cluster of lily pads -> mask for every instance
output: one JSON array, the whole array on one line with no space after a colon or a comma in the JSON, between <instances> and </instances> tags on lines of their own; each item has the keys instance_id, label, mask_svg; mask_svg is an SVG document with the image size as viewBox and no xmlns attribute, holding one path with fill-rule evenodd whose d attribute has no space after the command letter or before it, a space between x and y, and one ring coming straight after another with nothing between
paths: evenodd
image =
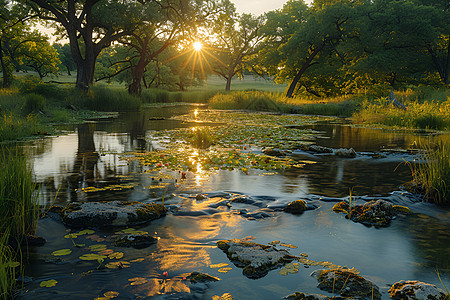
<instances>
[{"instance_id":1,"label":"cluster of lily pads","mask_svg":"<svg viewBox=\"0 0 450 300\"><path fill-rule=\"evenodd\" d=\"M201 111L202 125L212 124L215 126L203 131L202 136L207 132L210 136L211 146L205 149L198 148L195 140L198 136L197 132L200 127L182 128L152 132L152 137L157 146L158 150L144 153L134 153L132 157L127 157L126 159L137 159L150 168L147 172L157 172L163 169L179 170L197 172L209 172L220 169L231 170L237 169L247 173L250 169L273 170L280 170L303 166L292 159L284 157L275 157L264 155L260 149L267 147L274 147L287 150L293 149L302 144L308 144L318 134L310 130L301 129L297 127L311 121L311 117L305 117L289 115L273 115L250 113ZM189 115L176 117L184 121L193 121Z\"/></svg>"}]
</instances>

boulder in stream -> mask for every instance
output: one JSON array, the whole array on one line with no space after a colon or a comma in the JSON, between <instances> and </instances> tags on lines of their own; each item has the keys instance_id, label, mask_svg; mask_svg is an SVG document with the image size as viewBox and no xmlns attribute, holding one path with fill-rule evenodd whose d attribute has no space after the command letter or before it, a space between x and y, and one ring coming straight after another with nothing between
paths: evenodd
<instances>
[{"instance_id":1,"label":"boulder in stream","mask_svg":"<svg viewBox=\"0 0 450 300\"><path fill-rule=\"evenodd\" d=\"M356 157L356 153L354 149L353 148L347 149L343 148L339 148L335 153L336 156L346 158L354 158Z\"/></svg>"},{"instance_id":2,"label":"boulder in stream","mask_svg":"<svg viewBox=\"0 0 450 300\"><path fill-rule=\"evenodd\" d=\"M393 219L399 214L407 214L411 211L406 207L398 205L394 205L390 202L385 200L380 199L378 200L374 200L367 202L363 205L357 205L350 207L348 203L345 201L340 202L334 205L332 209L337 213L341 212L346 213L346 217L357 223L361 223L368 226L385 227L389 225L392 219Z\"/></svg>"},{"instance_id":3,"label":"boulder in stream","mask_svg":"<svg viewBox=\"0 0 450 300\"><path fill-rule=\"evenodd\" d=\"M278 250L272 245L265 245L252 242L244 241L237 239L230 240L222 240L217 242L218 248L225 252L230 260L237 266L243 268L243 274L250 278L260 278L265 276L271 270L284 265L294 259L286 250Z\"/></svg>"},{"instance_id":4,"label":"boulder in stream","mask_svg":"<svg viewBox=\"0 0 450 300\"><path fill-rule=\"evenodd\" d=\"M186 275L186 280L188 280L193 283L199 283L212 282L219 281L220 279L216 277L212 276L208 274L194 271L187 276Z\"/></svg>"},{"instance_id":5,"label":"boulder in stream","mask_svg":"<svg viewBox=\"0 0 450 300\"><path fill-rule=\"evenodd\" d=\"M95 202L79 203L77 202L71 203L59 213L67 226L78 228L104 227L111 226L132 226L146 223L166 215L167 210L162 204L152 203L145 204L137 201L131 202L114 201L110 202Z\"/></svg>"},{"instance_id":6,"label":"boulder in stream","mask_svg":"<svg viewBox=\"0 0 450 300\"><path fill-rule=\"evenodd\" d=\"M300 199L298 200L296 200L289 203L287 207L283 208L285 212L298 215L298 214L302 214L303 212L307 210L307 206L305 201Z\"/></svg>"},{"instance_id":7,"label":"boulder in stream","mask_svg":"<svg viewBox=\"0 0 450 300\"><path fill-rule=\"evenodd\" d=\"M376 300L381 299L381 294L378 287L373 283L349 270L345 269L332 269L328 270L316 270L311 275L319 281L318 288L325 291L337 293L346 298L351 297L364 300Z\"/></svg>"},{"instance_id":8,"label":"boulder in stream","mask_svg":"<svg viewBox=\"0 0 450 300\"><path fill-rule=\"evenodd\" d=\"M311 294L299 292L295 292L295 294L287 295L289 296L284 297L284 299L295 300L324 300L335 299L337 298L332 298L325 296L317 294Z\"/></svg>"},{"instance_id":9,"label":"boulder in stream","mask_svg":"<svg viewBox=\"0 0 450 300\"><path fill-rule=\"evenodd\" d=\"M443 300L447 298L444 291L438 288L434 285L418 281L403 281L403 280L393 284L389 291L388 291L392 299L411 300Z\"/></svg>"}]
</instances>

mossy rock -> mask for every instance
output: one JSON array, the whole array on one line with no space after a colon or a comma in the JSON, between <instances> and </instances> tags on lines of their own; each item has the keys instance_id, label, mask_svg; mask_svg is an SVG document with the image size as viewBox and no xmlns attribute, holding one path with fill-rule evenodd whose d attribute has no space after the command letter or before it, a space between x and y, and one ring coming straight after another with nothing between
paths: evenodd
<instances>
[{"instance_id":1,"label":"mossy rock","mask_svg":"<svg viewBox=\"0 0 450 300\"><path fill-rule=\"evenodd\" d=\"M362 277L346 269L332 269L330 270L316 270L312 275L316 277L319 283L317 288L330 292L337 292L343 297L353 297L364 300L381 299L381 294L378 287L376 285Z\"/></svg>"},{"instance_id":2,"label":"mossy rock","mask_svg":"<svg viewBox=\"0 0 450 300\"><path fill-rule=\"evenodd\" d=\"M321 300L338 299L335 297L331 298L326 296L315 294L307 294L299 292L295 292L295 294L289 295L285 297L285 299L296 300Z\"/></svg>"},{"instance_id":3,"label":"mossy rock","mask_svg":"<svg viewBox=\"0 0 450 300\"><path fill-rule=\"evenodd\" d=\"M434 285L422 282L416 281L403 281L403 280L393 284L389 291L388 291L392 299L405 300L444 300L448 299L443 290L439 289Z\"/></svg>"},{"instance_id":4,"label":"mossy rock","mask_svg":"<svg viewBox=\"0 0 450 300\"><path fill-rule=\"evenodd\" d=\"M191 274L186 277L186 279L193 283L198 283L213 282L221 280L217 277L215 277L205 273L196 272L192 272Z\"/></svg>"},{"instance_id":5,"label":"mossy rock","mask_svg":"<svg viewBox=\"0 0 450 300\"><path fill-rule=\"evenodd\" d=\"M341 202L335 204L332 208L333 211L337 213L348 213L349 209L349 204L346 202L345 201L341 201Z\"/></svg>"},{"instance_id":6,"label":"mossy rock","mask_svg":"<svg viewBox=\"0 0 450 300\"><path fill-rule=\"evenodd\" d=\"M292 261L293 257L285 250L279 250L270 245L265 245L252 242L238 240L237 238L232 240L223 240L217 242L217 246L226 253L228 258L238 267L243 268L243 274L250 278L260 278L265 276L271 270L284 265L287 263Z\"/></svg>"},{"instance_id":7,"label":"mossy rock","mask_svg":"<svg viewBox=\"0 0 450 300\"><path fill-rule=\"evenodd\" d=\"M305 201L303 200L296 200L289 203L289 204L284 210L285 212L293 214L301 214L308 209Z\"/></svg>"},{"instance_id":8,"label":"mossy rock","mask_svg":"<svg viewBox=\"0 0 450 300\"><path fill-rule=\"evenodd\" d=\"M166 215L167 210L163 205L155 203L146 204L138 202L129 202L113 201L111 202L101 202L71 203L59 213L67 226L79 228L105 227L114 226L132 226L146 223Z\"/></svg>"}]
</instances>

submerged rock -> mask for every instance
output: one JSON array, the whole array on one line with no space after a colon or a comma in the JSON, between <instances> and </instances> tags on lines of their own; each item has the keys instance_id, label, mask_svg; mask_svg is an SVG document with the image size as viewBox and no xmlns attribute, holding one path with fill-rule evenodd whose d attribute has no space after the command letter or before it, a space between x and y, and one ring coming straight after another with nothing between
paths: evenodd
<instances>
[{"instance_id":1,"label":"submerged rock","mask_svg":"<svg viewBox=\"0 0 450 300\"><path fill-rule=\"evenodd\" d=\"M406 214L411 211L406 207L397 205L394 206L391 202L384 200L381 199L377 200L373 200L362 205L355 205L350 208L348 203L344 201L338 203L333 206L333 211L338 212L346 213L346 218L348 218L355 222L361 223L368 226L383 227L388 226L392 220L399 214Z\"/></svg>"},{"instance_id":2,"label":"submerged rock","mask_svg":"<svg viewBox=\"0 0 450 300\"><path fill-rule=\"evenodd\" d=\"M353 297L359 299L365 299L370 300L375 299L381 299L381 294L378 287L374 284L366 279L346 269L333 269L329 270L317 270L310 275L314 277L319 281L318 288L330 292L334 292L339 294L343 297Z\"/></svg>"},{"instance_id":3,"label":"submerged rock","mask_svg":"<svg viewBox=\"0 0 450 300\"><path fill-rule=\"evenodd\" d=\"M198 283L213 282L221 280L218 278L205 273L202 273L194 271L189 275L186 278L186 280L188 280L193 283Z\"/></svg>"},{"instance_id":4,"label":"submerged rock","mask_svg":"<svg viewBox=\"0 0 450 300\"><path fill-rule=\"evenodd\" d=\"M281 150L270 147L268 147L263 149L262 148L262 153L269 156L285 156L286 154L282 151Z\"/></svg>"},{"instance_id":5,"label":"submerged rock","mask_svg":"<svg viewBox=\"0 0 450 300\"><path fill-rule=\"evenodd\" d=\"M321 154L328 153L333 153L333 149L326 147L318 145L301 145L300 148L300 150L305 151L317 153Z\"/></svg>"},{"instance_id":6,"label":"submerged rock","mask_svg":"<svg viewBox=\"0 0 450 300\"><path fill-rule=\"evenodd\" d=\"M260 278L265 276L271 270L284 265L287 263L292 261L294 257L289 254L286 250L279 250L272 246L260 244L252 242L243 241L238 239L234 239L232 240L222 240L217 242L218 248L225 252L230 260L237 266L243 268L243 274L250 278Z\"/></svg>"},{"instance_id":7,"label":"submerged rock","mask_svg":"<svg viewBox=\"0 0 450 300\"><path fill-rule=\"evenodd\" d=\"M298 200L297 200L290 202L286 208L284 208L284 211L288 213L295 214L301 214L308 209L305 201L300 199Z\"/></svg>"},{"instance_id":8,"label":"submerged rock","mask_svg":"<svg viewBox=\"0 0 450 300\"><path fill-rule=\"evenodd\" d=\"M153 244L157 243L158 239L152 236L146 234L142 235L134 234L128 234L126 235L121 237L115 241L114 242L114 246L121 247L132 247L138 249L140 249L148 247Z\"/></svg>"},{"instance_id":9,"label":"submerged rock","mask_svg":"<svg viewBox=\"0 0 450 300\"><path fill-rule=\"evenodd\" d=\"M337 297L335 297L331 298L326 296L315 294L310 294L298 292L295 292L295 294L287 295L289 296L284 297L284 299L297 300L322 300L337 299Z\"/></svg>"},{"instance_id":10,"label":"submerged rock","mask_svg":"<svg viewBox=\"0 0 450 300\"><path fill-rule=\"evenodd\" d=\"M155 203L146 204L138 202L128 202L115 201L111 202L97 202L79 203L75 202L70 204L60 212L62 218L64 223L69 226L79 228L99 227L112 226L132 226L145 223L159 218L167 214L167 210L163 205Z\"/></svg>"},{"instance_id":11,"label":"submerged rock","mask_svg":"<svg viewBox=\"0 0 450 300\"><path fill-rule=\"evenodd\" d=\"M354 149L353 148L347 149L343 148L339 148L335 153L336 156L346 158L354 158L356 157L356 153Z\"/></svg>"},{"instance_id":12,"label":"submerged rock","mask_svg":"<svg viewBox=\"0 0 450 300\"><path fill-rule=\"evenodd\" d=\"M434 285L418 281L405 281L401 281L393 284L389 291L388 291L392 299L411 300L443 300L447 298L444 291L438 288Z\"/></svg>"}]
</instances>

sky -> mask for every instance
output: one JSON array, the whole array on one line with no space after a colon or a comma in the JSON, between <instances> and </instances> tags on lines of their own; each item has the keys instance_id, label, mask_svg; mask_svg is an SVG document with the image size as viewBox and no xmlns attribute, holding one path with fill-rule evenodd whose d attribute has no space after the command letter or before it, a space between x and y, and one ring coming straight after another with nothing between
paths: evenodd
<instances>
[{"instance_id":1,"label":"sky","mask_svg":"<svg viewBox=\"0 0 450 300\"><path fill-rule=\"evenodd\" d=\"M231 0L235 5L239 13L250 13L256 15L260 15L266 12L282 8L287 1L288 0ZM311 3L313 0L306 0L305 3Z\"/></svg>"}]
</instances>

